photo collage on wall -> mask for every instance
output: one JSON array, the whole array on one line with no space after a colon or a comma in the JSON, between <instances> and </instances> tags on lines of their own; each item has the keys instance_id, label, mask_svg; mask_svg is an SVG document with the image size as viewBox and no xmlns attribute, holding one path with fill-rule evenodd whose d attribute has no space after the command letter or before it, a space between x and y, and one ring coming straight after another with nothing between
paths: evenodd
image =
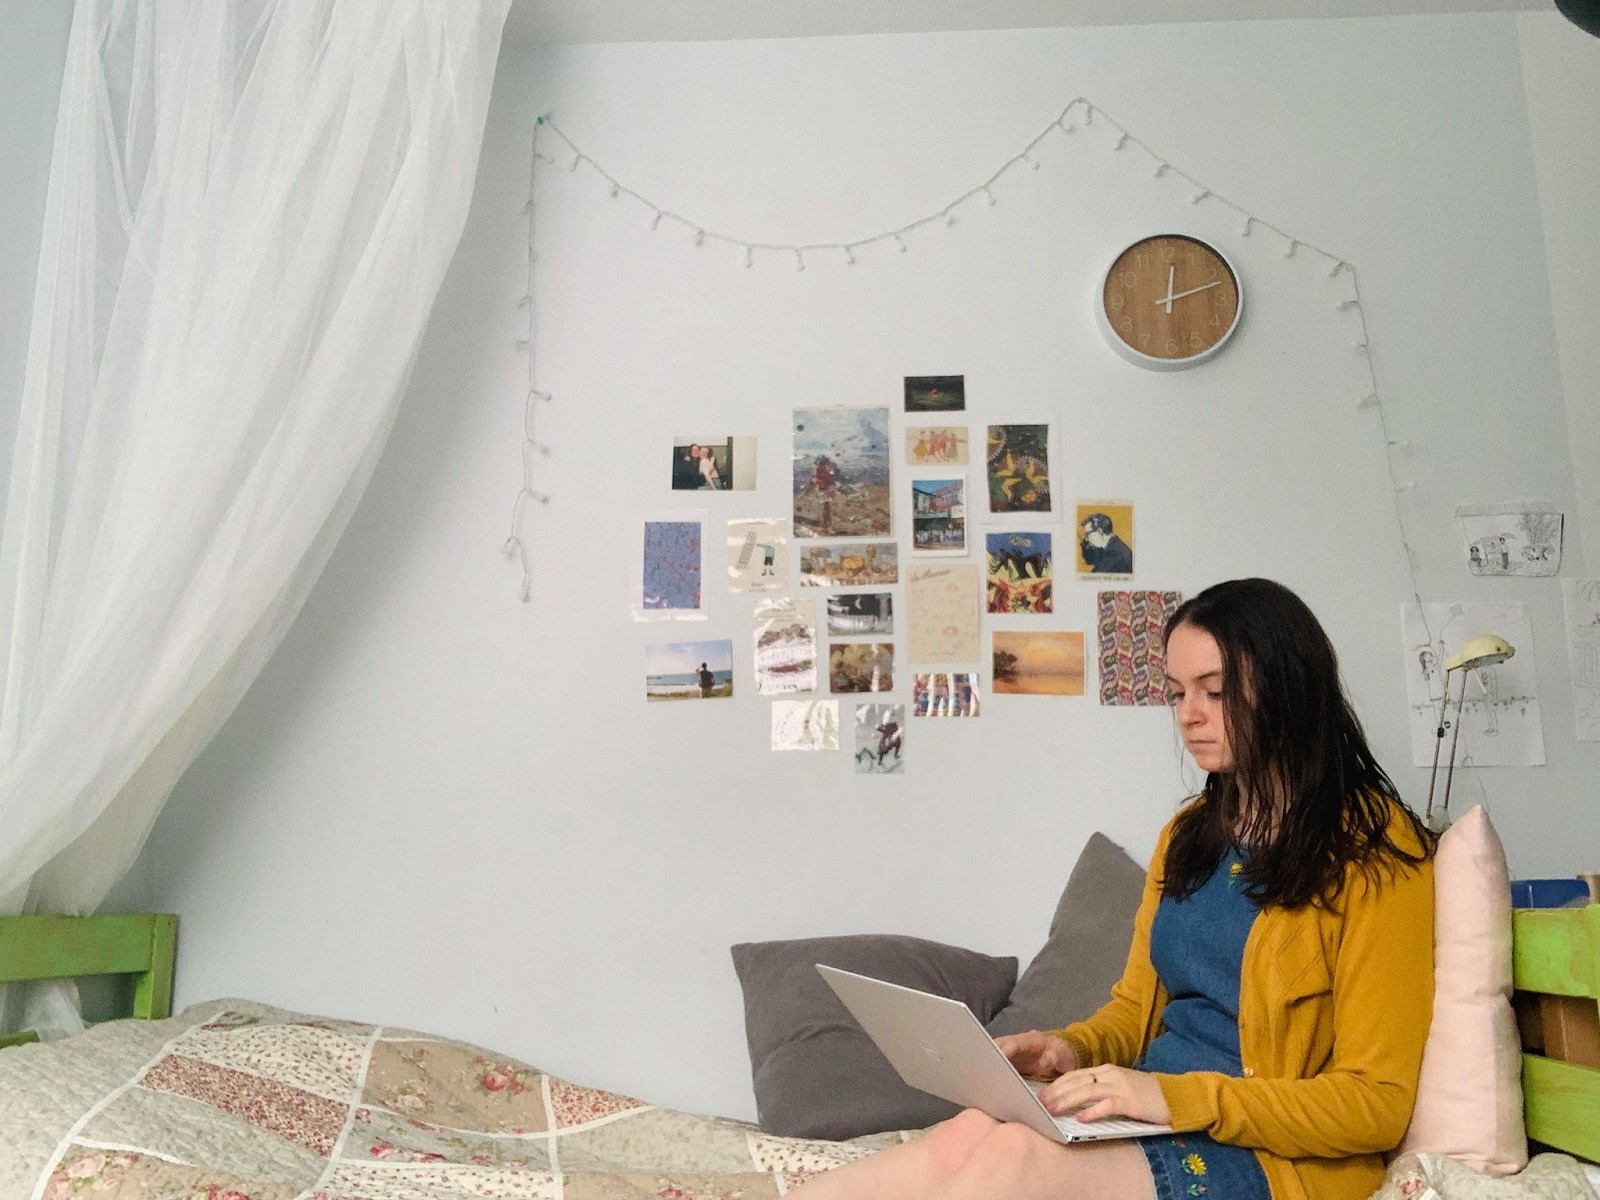
<instances>
[{"instance_id":1,"label":"photo collage on wall","mask_svg":"<svg viewBox=\"0 0 1600 1200\"><path fill-rule=\"evenodd\" d=\"M637 621L706 621L709 548L721 541L729 595L749 594L749 676L736 678L735 638L722 629L700 639L651 642L645 652L646 700L717 700L753 695L769 706L768 734L772 751L851 750L856 774L914 774L917 718L978 718L991 696L1097 697L1103 706L1167 704L1161 629L1182 598L1174 591L1105 590L1094 593L1094 631L1060 627L1085 602L1060 593L1059 580L1113 583L1135 578L1134 502L1071 499L1063 483L1059 424L1028 413L969 415L967 379L963 375L905 376L898 404L809 405L792 410L788 515L694 509L645 514L639 523L632 614ZM753 436L699 435L672 438L669 491L699 493L693 503L727 505L707 493L755 491L759 440Z\"/></svg>"}]
</instances>

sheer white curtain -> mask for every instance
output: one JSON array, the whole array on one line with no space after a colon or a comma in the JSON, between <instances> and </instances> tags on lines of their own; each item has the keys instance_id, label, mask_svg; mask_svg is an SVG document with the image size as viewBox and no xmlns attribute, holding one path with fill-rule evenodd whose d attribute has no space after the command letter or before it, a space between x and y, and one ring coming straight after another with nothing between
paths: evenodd
<instances>
[{"instance_id":1,"label":"sheer white curtain","mask_svg":"<svg viewBox=\"0 0 1600 1200\"><path fill-rule=\"evenodd\" d=\"M507 0L78 0L57 122L22 401L0 547L0 911L90 912L133 861L170 790L278 645L359 499L389 430L432 305L468 209ZM10 998L10 1020L55 1034L76 1024L75 992L44 986Z\"/></svg>"}]
</instances>

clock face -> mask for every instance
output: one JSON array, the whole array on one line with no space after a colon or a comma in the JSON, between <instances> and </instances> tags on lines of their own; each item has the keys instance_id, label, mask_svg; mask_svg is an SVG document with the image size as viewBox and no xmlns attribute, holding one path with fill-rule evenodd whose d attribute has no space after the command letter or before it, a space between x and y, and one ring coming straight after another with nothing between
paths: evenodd
<instances>
[{"instance_id":1,"label":"clock face","mask_svg":"<svg viewBox=\"0 0 1600 1200\"><path fill-rule=\"evenodd\" d=\"M1097 305L1101 328L1117 351L1135 364L1163 371L1191 366L1214 354L1235 331L1242 311L1242 294L1238 277L1223 254L1198 239L1180 235L1157 235L1134 243L1121 253L1107 271Z\"/></svg>"}]
</instances>

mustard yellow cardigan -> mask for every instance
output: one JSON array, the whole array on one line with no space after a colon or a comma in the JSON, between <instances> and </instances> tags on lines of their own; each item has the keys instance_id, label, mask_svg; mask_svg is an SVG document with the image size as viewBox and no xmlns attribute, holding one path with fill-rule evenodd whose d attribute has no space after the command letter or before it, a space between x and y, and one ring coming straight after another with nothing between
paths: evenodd
<instances>
[{"instance_id":1,"label":"mustard yellow cardigan","mask_svg":"<svg viewBox=\"0 0 1600 1200\"><path fill-rule=\"evenodd\" d=\"M1275 1200L1365 1200L1383 1183L1384 1153L1399 1144L1411 1116L1433 999L1433 874L1431 861L1385 874L1376 886L1354 870L1348 875L1342 899L1332 909L1267 907L1260 912L1247 939L1242 965L1239 1020L1243 1078L1207 1071L1157 1076L1177 1131L1204 1131L1217 1141L1255 1148ZM1150 928L1161 896L1162 869L1172 822L1161 833L1149 870L1126 967L1107 1004L1088 1019L1054 1032L1073 1048L1080 1066L1133 1064L1159 1030L1166 997L1149 959ZM1397 807L1389 825L1393 841L1413 854L1421 848Z\"/></svg>"}]
</instances>

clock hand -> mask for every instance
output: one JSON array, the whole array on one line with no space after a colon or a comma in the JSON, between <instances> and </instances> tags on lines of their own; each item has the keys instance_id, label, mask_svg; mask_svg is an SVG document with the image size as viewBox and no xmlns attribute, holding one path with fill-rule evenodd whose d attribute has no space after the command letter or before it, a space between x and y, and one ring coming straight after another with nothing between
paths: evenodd
<instances>
[{"instance_id":1,"label":"clock hand","mask_svg":"<svg viewBox=\"0 0 1600 1200\"><path fill-rule=\"evenodd\" d=\"M1216 286L1220 286L1223 281L1215 280L1198 287L1174 294L1169 293L1167 297L1156 299L1155 304L1166 304L1169 314L1171 310L1171 301L1180 298L1203 291Z\"/></svg>"},{"instance_id":2,"label":"clock hand","mask_svg":"<svg viewBox=\"0 0 1600 1200\"><path fill-rule=\"evenodd\" d=\"M1172 311L1172 302L1175 297L1173 291L1175 272L1175 265L1169 265L1169 275L1167 293L1165 299L1166 313L1170 315ZM1163 303L1158 300L1157 303Z\"/></svg>"}]
</instances>

